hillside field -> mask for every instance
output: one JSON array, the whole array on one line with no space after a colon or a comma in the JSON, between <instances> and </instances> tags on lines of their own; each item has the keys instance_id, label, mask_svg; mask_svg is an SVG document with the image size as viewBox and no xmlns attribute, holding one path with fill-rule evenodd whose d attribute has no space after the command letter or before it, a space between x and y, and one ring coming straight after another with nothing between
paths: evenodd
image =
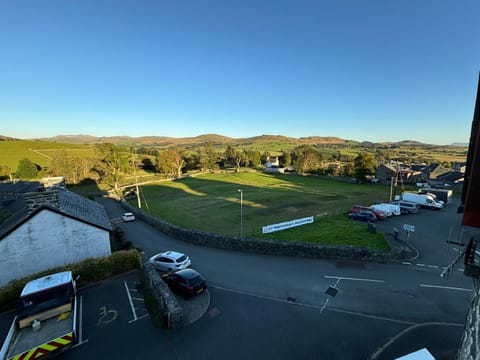
<instances>
[{"instance_id":1,"label":"hillside field","mask_svg":"<svg viewBox=\"0 0 480 360\"><path fill-rule=\"evenodd\" d=\"M42 167L47 167L51 164L51 159L58 153L62 151L66 152L68 156L77 157L93 157L93 147L89 145L85 145L62 143L51 142L31 140L14 140L10 141L0 141L0 165L7 165L15 173L18 164L21 159L27 158Z\"/></svg>"},{"instance_id":2,"label":"hillside field","mask_svg":"<svg viewBox=\"0 0 480 360\"><path fill-rule=\"evenodd\" d=\"M366 231L366 224L352 221L347 218L348 209L354 204L368 205L375 202L388 200L389 188L381 185L365 184L351 184L309 176L274 175L256 172L206 174L177 180L141 186L142 210L178 226L214 233L239 236L241 219L240 188L243 192L243 236L295 241L302 241L327 244L339 244L371 247L377 249L388 249L382 234L371 234ZM262 227L268 225L309 216L314 216L314 223L270 234L262 234ZM137 201L133 198L131 205L136 207Z\"/></svg>"}]
</instances>

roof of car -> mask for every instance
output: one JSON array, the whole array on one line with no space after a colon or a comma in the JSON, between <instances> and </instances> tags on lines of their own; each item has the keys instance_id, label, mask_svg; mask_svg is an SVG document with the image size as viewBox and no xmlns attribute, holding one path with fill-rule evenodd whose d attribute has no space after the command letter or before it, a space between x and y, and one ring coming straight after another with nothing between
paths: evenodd
<instances>
[{"instance_id":1,"label":"roof of car","mask_svg":"<svg viewBox=\"0 0 480 360\"><path fill-rule=\"evenodd\" d=\"M185 279L189 280L201 275L197 272L197 271L190 268L186 269L180 270L175 273L184 279Z\"/></svg>"},{"instance_id":2,"label":"roof of car","mask_svg":"<svg viewBox=\"0 0 480 360\"><path fill-rule=\"evenodd\" d=\"M177 252L173 251L168 251L161 254L162 255L173 259L177 259L185 255L182 253Z\"/></svg>"}]
</instances>

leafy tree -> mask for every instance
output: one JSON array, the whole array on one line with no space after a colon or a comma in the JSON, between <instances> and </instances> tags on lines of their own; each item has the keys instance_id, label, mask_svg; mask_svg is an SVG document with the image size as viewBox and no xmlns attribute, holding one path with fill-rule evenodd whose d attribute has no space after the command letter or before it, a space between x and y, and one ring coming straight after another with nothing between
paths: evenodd
<instances>
[{"instance_id":1,"label":"leafy tree","mask_svg":"<svg viewBox=\"0 0 480 360\"><path fill-rule=\"evenodd\" d=\"M282 151L282 155L279 158L280 167L288 167L292 162L291 153L288 151L284 151L286 150Z\"/></svg>"},{"instance_id":2,"label":"leafy tree","mask_svg":"<svg viewBox=\"0 0 480 360\"><path fill-rule=\"evenodd\" d=\"M200 169L200 165L199 158L198 154L197 154L191 153L193 154L185 155L184 156L185 166L185 170L187 170L187 171Z\"/></svg>"},{"instance_id":3,"label":"leafy tree","mask_svg":"<svg viewBox=\"0 0 480 360\"><path fill-rule=\"evenodd\" d=\"M262 155L261 156L261 163L264 164L265 164L270 157L271 157L271 153L268 151L264 151Z\"/></svg>"},{"instance_id":4,"label":"leafy tree","mask_svg":"<svg viewBox=\"0 0 480 360\"><path fill-rule=\"evenodd\" d=\"M12 173L12 172L11 168L6 165L0 165L0 179L6 179L13 180Z\"/></svg>"},{"instance_id":5,"label":"leafy tree","mask_svg":"<svg viewBox=\"0 0 480 360\"><path fill-rule=\"evenodd\" d=\"M198 152L199 154L199 162L201 170L212 170L216 168L217 158L218 160L218 155L214 148L212 143L208 141L204 146L200 148Z\"/></svg>"},{"instance_id":6,"label":"leafy tree","mask_svg":"<svg viewBox=\"0 0 480 360\"><path fill-rule=\"evenodd\" d=\"M171 148L162 152L157 159L157 167L161 173L174 176L176 177L180 177L182 173L182 168L184 167L185 163L182 152L176 148Z\"/></svg>"},{"instance_id":7,"label":"leafy tree","mask_svg":"<svg viewBox=\"0 0 480 360\"><path fill-rule=\"evenodd\" d=\"M67 155L66 151L64 150L53 156L49 169L49 174L53 176L64 176L67 183L77 183L78 179L78 166L75 165L75 161Z\"/></svg>"},{"instance_id":8,"label":"leafy tree","mask_svg":"<svg viewBox=\"0 0 480 360\"><path fill-rule=\"evenodd\" d=\"M143 168L146 171L155 171L155 166L150 158L146 157L148 158L143 158L141 161Z\"/></svg>"},{"instance_id":9,"label":"leafy tree","mask_svg":"<svg viewBox=\"0 0 480 360\"><path fill-rule=\"evenodd\" d=\"M97 161L96 170L100 174L100 179L107 182L111 186L117 194L120 194L120 182L129 171L131 165L129 161L130 159L130 154L126 148L109 143L95 144L94 150Z\"/></svg>"},{"instance_id":10,"label":"leafy tree","mask_svg":"<svg viewBox=\"0 0 480 360\"><path fill-rule=\"evenodd\" d=\"M355 177L360 180L365 180L367 175L374 175L376 171L376 162L374 156L370 153L364 152L360 152L357 156L354 161L354 165Z\"/></svg>"},{"instance_id":11,"label":"leafy tree","mask_svg":"<svg viewBox=\"0 0 480 360\"><path fill-rule=\"evenodd\" d=\"M253 168L258 166L261 165L261 155L259 151L257 150L244 150L245 160L245 161L249 167L253 167Z\"/></svg>"},{"instance_id":12,"label":"leafy tree","mask_svg":"<svg viewBox=\"0 0 480 360\"><path fill-rule=\"evenodd\" d=\"M246 161L247 157L245 151L240 151L236 149L231 145L228 145L226 150L224 154L226 164L230 166L234 166L236 171L238 172L242 164Z\"/></svg>"},{"instance_id":13,"label":"leafy tree","mask_svg":"<svg viewBox=\"0 0 480 360\"><path fill-rule=\"evenodd\" d=\"M348 161L350 162L346 162L343 167L341 173L344 176L349 177L354 175L355 171L354 165L353 161Z\"/></svg>"},{"instance_id":14,"label":"leafy tree","mask_svg":"<svg viewBox=\"0 0 480 360\"><path fill-rule=\"evenodd\" d=\"M229 144L226 149L224 153L224 155L226 166L233 166L235 162L235 159L237 155L237 151L236 150L233 146Z\"/></svg>"},{"instance_id":15,"label":"leafy tree","mask_svg":"<svg viewBox=\"0 0 480 360\"><path fill-rule=\"evenodd\" d=\"M19 161L15 175L18 178L22 178L31 179L36 177L38 173L38 169L37 165L30 160L26 158L24 158Z\"/></svg>"},{"instance_id":16,"label":"leafy tree","mask_svg":"<svg viewBox=\"0 0 480 360\"><path fill-rule=\"evenodd\" d=\"M312 147L308 145L302 145L297 147L293 151L292 158L292 162L296 172L300 174L303 174L313 170L317 169L321 160L320 154Z\"/></svg>"}]
</instances>

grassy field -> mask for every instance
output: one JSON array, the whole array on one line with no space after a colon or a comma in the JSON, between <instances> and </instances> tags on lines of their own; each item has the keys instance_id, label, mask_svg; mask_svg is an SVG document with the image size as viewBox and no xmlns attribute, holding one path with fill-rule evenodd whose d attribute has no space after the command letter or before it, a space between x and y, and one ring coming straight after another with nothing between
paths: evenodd
<instances>
[{"instance_id":1,"label":"grassy field","mask_svg":"<svg viewBox=\"0 0 480 360\"><path fill-rule=\"evenodd\" d=\"M93 157L93 150L92 146L84 145L61 143L29 140L16 140L14 141L0 141L0 165L7 165L14 173L19 161L24 158L27 158L42 167L48 167L50 164L53 157L61 151L66 151L67 155L73 157Z\"/></svg>"},{"instance_id":2,"label":"grassy field","mask_svg":"<svg viewBox=\"0 0 480 360\"><path fill-rule=\"evenodd\" d=\"M144 210L173 224L203 231L238 236L240 232L240 188L243 192L243 234L247 237L253 237L334 244L369 246L376 249L386 249L387 246L381 234L372 234L366 231L366 225L348 220L346 214L352 204L368 204L389 199L389 191L387 187L368 184L351 184L311 177L268 174L256 172L208 174L171 181L141 186ZM300 218L314 215L315 220L313 224L303 226L269 234L262 234L262 227L268 225ZM136 201L132 200L131 204L135 207Z\"/></svg>"}]
</instances>

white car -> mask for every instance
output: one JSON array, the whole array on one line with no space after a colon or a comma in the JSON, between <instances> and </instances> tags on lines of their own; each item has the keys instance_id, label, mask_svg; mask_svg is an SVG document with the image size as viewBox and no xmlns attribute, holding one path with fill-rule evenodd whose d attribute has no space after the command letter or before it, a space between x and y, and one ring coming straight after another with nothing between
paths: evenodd
<instances>
[{"instance_id":1,"label":"white car","mask_svg":"<svg viewBox=\"0 0 480 360\"><path fill-rule=\"evenodd\" d=\"M152 264L154 268L158 270L171 272L187 268L191 265L191 261L189 257L182 253L177 252L173 251L169 251L161 253L152 256L149 260L150 264Z\"/></svg>"},{"instance_id":2,"label":"white car","mask_svg":"<svg viewBox=\"0 0 480 360\"><path fill-rule=\"evenodd\" d=\"M135 219L135 215L131 212L125 212L121 217L124 222L134 221Z\"/></svg>"}]
</instances>

